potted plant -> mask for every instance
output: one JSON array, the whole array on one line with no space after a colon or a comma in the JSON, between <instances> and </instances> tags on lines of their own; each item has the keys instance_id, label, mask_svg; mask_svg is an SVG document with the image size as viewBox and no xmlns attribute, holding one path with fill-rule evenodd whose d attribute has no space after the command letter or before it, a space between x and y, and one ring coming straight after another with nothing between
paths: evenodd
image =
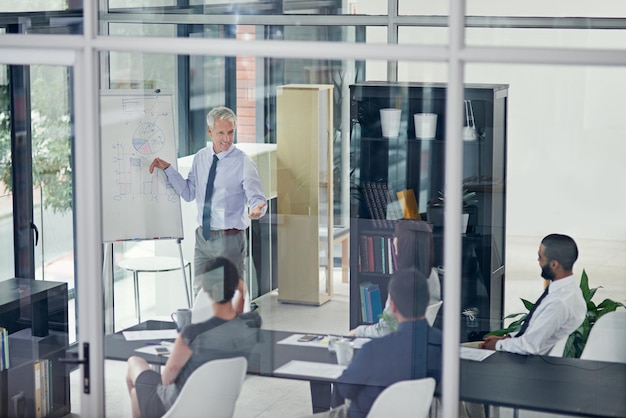
<instances>
[{"instance_id":1,"label":"potted plant","mask_svg":"<svg viewBox=\"0 0 626 418\"><path fill-rule=\"evenodd\" d=\"M597 305L592 300L597 291L602 286L590 289L587 273L584 269L580 281L580 287L585 301L587 305L587 311L585 319L578 329L571 333L564 348L563 357L568 357L579 358L582 352L591 330L593 326L601 316L607 313L615 311L618 307L626 307L622 303L607 298ZM505 316L505 319L517 318L505 328L493 331L486 335L492 335L501 336L513 332L518 332L528 313L516 313ZM521 299L526 309L531 310L534 304L522 298Z\"/></svg>"}]
</instances>

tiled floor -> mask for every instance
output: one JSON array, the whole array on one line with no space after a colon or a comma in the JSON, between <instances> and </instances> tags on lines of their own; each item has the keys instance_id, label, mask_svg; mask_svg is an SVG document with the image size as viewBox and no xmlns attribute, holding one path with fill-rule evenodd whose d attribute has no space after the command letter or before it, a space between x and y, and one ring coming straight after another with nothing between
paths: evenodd
<instances>
[{"instance_id":1,"label":"tiled floor","mask_svg":"<svg viewBox=\"0 0 626 418\"><path fill-rule=\"evenodd\" d=\"M348 314L348 285L341 282L340 270L336 269L335 278L335 297L330 302L318 307L278 303L276 291L257 300L264 321L263 328L317 333L346 333L349 327ZM235 418L269 418L296 417L309 414L312 409L308 384L299 381L248 376L236 408ZM584 267L588 274L591 287L602 286L595 298L598 302L607 297L626 302L626 283L623 278L626 261L626 242L579 240L580 257L575 268L576 275L580 275ZM505 313L524 311L519 298L534 300L543 292L537 262L537 252L541 237L508 237L507 242ZM125 362L105 361L105 384L107 417L130 417L130 406L124 383ZM134 320L134 303L132 297L132 279L116 283L116 295L128 295L128 302L116 301L118 320L131 326ZM148 294L151 294L150 277L142 278L142 297L144 319L154 318L154 304L150 306ZM72 383L72 410L80 415L79 372L74 372L71 377ZM501 412L502 417L512 416L509 409Z\"/></svg>"}]
</instances>

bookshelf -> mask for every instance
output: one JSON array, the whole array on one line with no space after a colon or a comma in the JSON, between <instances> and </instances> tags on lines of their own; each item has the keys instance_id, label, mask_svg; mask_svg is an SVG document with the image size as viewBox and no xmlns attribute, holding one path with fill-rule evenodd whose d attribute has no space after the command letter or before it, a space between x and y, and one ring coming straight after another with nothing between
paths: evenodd
<instances>
[{"instance_id":1,"label":"bookshelf","mask_svg":"<svg viewBox=\"0 0 626 418\"><path fill-rule=\"evenodd\" d=\"M276 99L277 171L277 237L278 253L277 262L279 302L320 305L330 300L333 293L332 280L333 244L333 212L332 207L333 185L333 157L332 150L333 128L333 85L302 85L295 84L277 87Z\"/></svg>"},{"instance_id":2,"label":"bookshelf","mask_svg":"<svg viewBox=\"0 0 626 418\"><path fill-rule=\"evenodd\" d=\"M445 267L443 261L443 228L442 207L428 204L437 198L444 189L444 173L446 85L441 83L364 82L350 86L351 144L351 159L350 328L364 323L361 313L360 286L364 281L379 284L384 307L388 292L388 283L393 270L372 267L371 259L364 260L372 251L363 250L363 245L371 239L382 243L378 257L374 246L374 260L390 253L385 245L393 235L395 220L403 216L407 208L401 208L396 200L398 192L415 196L414 202L421 217L432 224L435 244L435 266ZM473 308L478 312L476 321L466 321L466 316L461 317L462 341L473 338L473 334L495 328L502 317L504 288L506 151L506 123L508 86L495 84L467 84L464 97L471 102L477 139L464 141L464 188L475 196L463 210L468 214L468 227L463 239L462 311ZM396 108L402 110L399 135L393 138L383 137L379 113L382 108ZM414 118L415 113L437 113L435 138L422 139L417 137ZM374 187L386 189L376 195L371 192Z\"/></svg>"},{"instance_id":3,"label":"bookshelf","mask_svg":"<svg viewBox=\"0 0 626 418\"><path fill-rule=\"evenodd\" d=\"M68 292L66 283L14 278L0 282L0 325L8 330L9 368L1 371L0 382L0 410L1 416L18 417L62 417L70 413L69 367L57 359L65 357L69 345L68 322Z\"/></svg>"}]
</instances>

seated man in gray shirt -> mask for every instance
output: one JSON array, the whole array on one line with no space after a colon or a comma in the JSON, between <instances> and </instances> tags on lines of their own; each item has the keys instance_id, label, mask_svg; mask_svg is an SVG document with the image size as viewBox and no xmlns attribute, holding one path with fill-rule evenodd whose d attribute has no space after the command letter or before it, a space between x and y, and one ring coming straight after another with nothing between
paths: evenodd
<instances>
[{"instance_id":1,"label":"seated man in gray shirt","mask_svg":"<svg viewBox=\"0 0 626 418\"><path fill-rule=\"evenodd\" d=\"M173 404L188 378L198 367L211 360L241 356L248 357L258 339L258 331L261 325L261 319L257 311L241 314L237 313L231 301L237 289L243 291L236 264L223 257L217 257L207 272L201 276L201 284L213 301L213 316L204 322L188 325L183 328L175 341L171 354L165 366L162 374L153 371L144 359L136 356L129 358L126 381L131 399L133 418L157 418L162 416Z\"/></svg>"},{"instance_id":2,"label":"seated man in gray shirt","mask_svg":"<svg viewBox=\"0 0 626 418\"><path fill-rule=\"evenodd\" d=\"M587 309L585 301L576 279L572 273L573 266L578 257L578 249L573 239L567 235L551 234L543 239L539 248L538 257L542 277L550 281L549 285L528 314L519 332L515 335L508 335L500 337L490 336L481 344L481 348L504 351L521 354L547 355L556 343L569 335L579 327L584 321Z\"/></svg>"}]
</instances>

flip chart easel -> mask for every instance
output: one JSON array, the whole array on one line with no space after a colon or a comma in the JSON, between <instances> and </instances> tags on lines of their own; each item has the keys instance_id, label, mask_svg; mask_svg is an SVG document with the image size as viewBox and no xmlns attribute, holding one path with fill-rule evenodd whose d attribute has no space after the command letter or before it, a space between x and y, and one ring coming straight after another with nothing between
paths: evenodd
<instances>
[{"instance_id":1,"label":"flip chart easel","mask_svg":"<svg viewBox=\"0 0 626 418\"><path fill-rule=\"evenodd\" d=\"M149 91L141 90L102 90L100 98L101 120L102 161L103 243L112 248L105 248L105 265L109 254L111 258L113 242L164 239L176 239L178 246L188 305L191 306L181 242L183 238L182 214L179 196L169 184L165 175L160 169L149 173L149 167L154 158L158 156L168 161L177 169L177 162L175 117L172 94L164 93L158 89ZM103 274L108 270L103 267Z\"/></svg>"}]
</instances>

